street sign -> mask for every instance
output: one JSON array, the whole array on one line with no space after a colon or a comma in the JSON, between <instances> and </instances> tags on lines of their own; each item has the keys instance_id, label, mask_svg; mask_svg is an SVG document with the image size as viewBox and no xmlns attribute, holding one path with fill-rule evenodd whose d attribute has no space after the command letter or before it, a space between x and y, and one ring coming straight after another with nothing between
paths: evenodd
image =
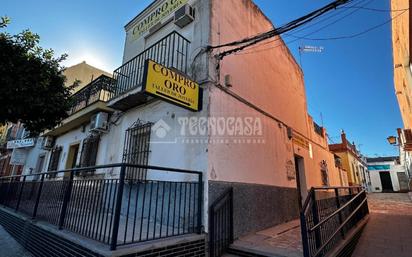
<instances>
[{"instance_id":1,"label":"street sign","mask_svg":"<svg viewBox=\"0 0 412 257\"><path fill-rule=\"evenodd\" d=\"M33 138L26 138L28 139L23 139L8 141L7 144L7 149L14 149L18 148L33 147L35 144L35 139Z\"/></svg>"}]
</instances>

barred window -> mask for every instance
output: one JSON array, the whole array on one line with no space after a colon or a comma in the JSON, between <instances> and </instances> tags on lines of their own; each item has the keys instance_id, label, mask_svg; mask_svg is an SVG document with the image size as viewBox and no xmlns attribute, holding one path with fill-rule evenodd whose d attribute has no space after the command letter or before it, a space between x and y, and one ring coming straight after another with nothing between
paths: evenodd
<instances>
[{"instance_id":1,"label":"barred window","mask_svg":"<svg viewBox=\"0 0 412 257\"><path fill-rule=\"evenodd\" d=\"M140 122L136 122L133 126L126 130L124 149L123 158L124 163L132 164L147 165L149 156L150 148L150 139L152 123L141 124ZM130 180L146 180L147 168L133 168L129 167L126 171L126 178Z\"/></svg>"},{"instance_id":2,"label":"barred window","mask_svg":"<svg viewBox=\"0 0 412 257\"><path fill-rule=\"evenodd\" d=\"M325 160L322 160L320 165L321 167L321 171L322 185L325 186L329 186L328 170L327 163Z\"/></svg>"},{"instance_id":3,"label":"barred window","mask_svg":"<svg viewBox=\"0 0 412 257\"><path fill-rule=\"evenodd\" d=\"M94 166L96 165L96 161L99 144L100 140L100 136L91 136L85 139L84 139L81 153L80 162L80 167L89 167Z\"/></svg>"},{"instance_id":4,"label":"barred window","mask_svg":"<svg viewBox=\"0 0 412 257\"><path fill-rule=\"evenodd\" d=\"M57 171L60 158L61 153L62 151L62 147L60 146L56 146L58 147L54 147L51 151L50 159L48 167L48 171ZM49 177L54 177L56 176L55 172L54 174L50 174Z\"/></svg>"}]
</instances>

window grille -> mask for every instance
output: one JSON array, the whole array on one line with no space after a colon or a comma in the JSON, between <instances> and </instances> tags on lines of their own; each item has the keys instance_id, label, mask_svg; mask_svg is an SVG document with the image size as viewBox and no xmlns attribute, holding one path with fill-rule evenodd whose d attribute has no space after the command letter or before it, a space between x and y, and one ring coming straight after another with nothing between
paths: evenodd
<instances>
[{"instance_id":1,"label":"window grille","mask_svg":"<svg viewBox=\"0 0 412 257\"><path fill-rule=\"evenodd\" d=\"M325 186L329 186L328 169L327 164L325 160L322 160L320 165L321 167L321 171L322 185Z\"/></svg>"},{"instance_id":2,"label":"window grille","mask_svg":"<svg viewBox=\"0 0 412 257\"><path fill-rule=\"evenodd\" d=\"M57 171L61 153L62 151L62 147L60 146L52 149L51 152L50 159L48 167L48 171ZM49 174L48 178L49 177L52 178L56 177L56 173L52 173L54 174Z\"/></svg>"},{"instance_id":3,"label":"window grille","mask_svg":"<svg viewBox=\"0 0 412 257\"><path fill-rule=\"evenodd\" d=\"M137 122L130 127L130 128L126 130L125 139L123 158L124 163L134 164L147 165L150 151L150 141L151 129L152 123L141 124L140 122ZM126 171L126 178L129 180L145 180L147 173L147 169L143 168L138 168L128 167Z\"/></svg>"},{"instance_id":4,"label":"window grille","mask_svg":"<svg viewBox=\"0 0 412 257\"><path fill-rule=\"evenodd\" d=\"M96 165L96 161L99 144L100 140L100 136L95 136L93 135L83 140L83 142L80 160L80 167L91 167Z\"/></svg>"}]
</instances>

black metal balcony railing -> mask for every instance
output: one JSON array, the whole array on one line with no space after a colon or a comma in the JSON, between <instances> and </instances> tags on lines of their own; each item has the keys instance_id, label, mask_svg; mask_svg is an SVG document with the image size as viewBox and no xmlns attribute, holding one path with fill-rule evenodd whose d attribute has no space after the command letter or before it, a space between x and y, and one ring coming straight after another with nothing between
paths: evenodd
<instances>
[{"instance_id":1,"label":"black metal balcony railing","mask_svg":"<svg viewBox=\"0 0 412 257\"><path fill-rule=\"evenodd\" d=\"M344 240L352 240L357 233L355 233L369 213L366 192L360 187L326 187L322 188L312 188L309 193L308 197L305 202L300 215L302 239L304 257L311 257L330 256L337 246ZM349 250L345 248L343 251Z\"/></svg>"},{"instance_id":2,"label":"black metal balcony railing","mask_svg":"<svg viewBox=\"0 0 412 257\"><path fill-rule=\"evenodd\" d=\"M190 42L176 31L174 31L158 41L147 49L115 70L113 76L116 81L115 85L115 89L110 99L114 98L130 90L142 86L145 61L150 59L159 63L167 67L174 68L185 73L187 72L188 58L188 54Z\"/></svg>"},{"instance_id":3,"label":"black metal balcony railing","mask_svg":"<svg viewBox=\"0 0 412 257\"><path fill-rule=\"evenodd\" d=\"M202 216L203 183L201 172L169 168L139 165L123 164L112 164L108 165L74 169L30 175L14 176L0 178L0 204L32 217L55 225L60 229L65 229L100 242L110 245L110 249L114 250L117 246L163 238L192 233L202 233ZM164 178L166 176L171 179L157 180L136 180L126 178L125 173L130 168L140 168ZM115 174L119 174L117 178L103 179L78 179L74 176L76 172L87 172L91 170L95 171L99 170ZM46 180L49 173L64 174L64 180ZM176 175L185 176L186 182L178 181Z\"/></svg>"},{"instance_id":4,"label":"black metal balcony railing","mask_svg":"<svg viewBox=\"0 0 412 257\"><path fill-rule=\"evenodd\" d=\"M67 114L71 115L99 101L107 102L114 89L114 85L115 83L113 79L105 75L101 75L83 88L71 96L73 103L72 107Z\"/></svg>"}]
</instances>

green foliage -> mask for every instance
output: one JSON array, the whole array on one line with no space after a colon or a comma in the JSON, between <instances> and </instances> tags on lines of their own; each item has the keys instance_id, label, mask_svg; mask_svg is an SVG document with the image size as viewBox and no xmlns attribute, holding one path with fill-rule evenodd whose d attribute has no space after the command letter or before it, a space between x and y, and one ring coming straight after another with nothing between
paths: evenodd
<instances>
[{"instance_id":1,"label":"green foliage","mask_svg":"<svg viewBox=\"0 0 412 257\"><path fill-rule=\"evenodd\" d=\"M65 78L62 72L62 68L60 64L66 57L65 55L56 58L52 49L44 49L39 46L40 36L27 30L24 31L16 35L11 35L5 32L0 34L0 123L21 121L32 134L37 134L46 129L50 129L54 127L63 119L67 117L67 112L71 106L70 95L70 88L64 86ZM6 28L10 21L8 17L2 17L0 23L0 28Z\"/></svg>"}]
</instances>

